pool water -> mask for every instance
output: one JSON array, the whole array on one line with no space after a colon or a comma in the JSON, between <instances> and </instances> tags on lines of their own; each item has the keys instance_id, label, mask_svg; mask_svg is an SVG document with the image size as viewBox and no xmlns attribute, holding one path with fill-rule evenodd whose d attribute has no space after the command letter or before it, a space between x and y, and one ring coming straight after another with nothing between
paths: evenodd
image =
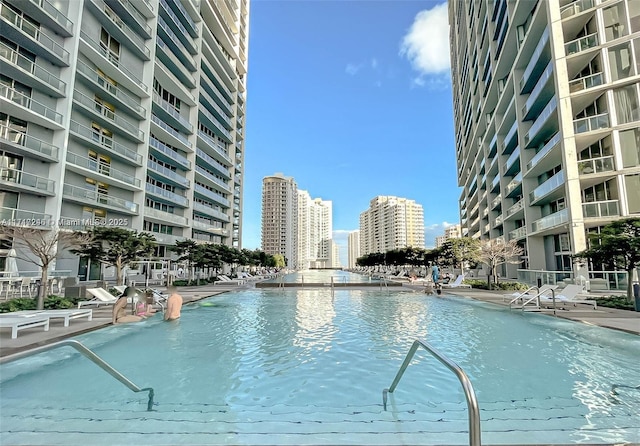
<instances>
[{"instance_id":1,"label":"pool water","mask_svg":"<svg viewBox=\"0 0 640 446\"><path fill-rule=\"evenodd\" d=\"M156 389L155 411L146 413L146 394L134 394L70 347L52 351L0 366L0 444L468 444L468 417L462 388L454 375L426 352L420 349L390 400L387 412L382 405L382 390L389 386L415 338L423 339L461 366L472 380L481 411L483 444L640 443L640 392L621 388L617 397L611 393L612 384L639 385L640 336L529 313L521 313L464 298L428 296L420 292L373 289L369 290L329 289L246 289L209 298L210 306L186 305L177 324L151 319L138 324L111 327L77 338L139 386Z\"/></svg>"}]
</instances>

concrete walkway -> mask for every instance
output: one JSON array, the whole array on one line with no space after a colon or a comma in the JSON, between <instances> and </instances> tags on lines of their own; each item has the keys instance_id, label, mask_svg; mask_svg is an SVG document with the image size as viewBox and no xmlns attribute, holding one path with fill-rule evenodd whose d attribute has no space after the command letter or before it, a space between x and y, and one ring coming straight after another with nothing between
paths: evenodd
<instances>
[{"instance_id":1,"label":"concrete walkway","mask_svg":"<svg viewBox=\"0 0 640 446\"><path fill-rule=\"evenodd\" d=\"M42 327L31 328L19 331L17 339L11 339L10 329L3 329L0 333L0 359L12 354L27 350L111 325L112 314L110 306L104 306L93 310L93 320L80 319L72 320L69 327L64 327L62 322L57 320L51 322L49 331L45 332ZM629 311L600 307L595 310L589 305L578 304L577 306L566 306L567 310L557 310L555 316L567 319L627 332L640 335L640 312ZM242 285L229 284L219 285L208 284L198 287L181 287L179 291L183 298L186 305L211 296L234 290L255 287L255 281ZM454 290L443 290L444 294L456 295L496 304L508 306L508 300L502 297L513 292L488 291L475 289L461 288ZM422 286L403 283L402 286L422 292ZM543 310L542 312L553 317L553 310ZM153 317L163 317L159 314Z\"/></svg>"}]
</instances>

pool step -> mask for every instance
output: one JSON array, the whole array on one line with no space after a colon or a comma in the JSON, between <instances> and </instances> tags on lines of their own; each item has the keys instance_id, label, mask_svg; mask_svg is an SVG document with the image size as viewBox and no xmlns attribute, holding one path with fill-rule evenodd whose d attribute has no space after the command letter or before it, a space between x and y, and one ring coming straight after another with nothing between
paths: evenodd
<instances>
[{"instance_id":1,"label":"pool step","mask_svg":"<svg viewBox=\"0 0 640 446\"><path fill-rule=\"evenodd\" d=\"M96 402L91 406L61 408L57 404L41 405L20 404L12 408L2 407L3 428L0 437L1 444L227 444L284 444L289 445L320 444L425 444L468 444L468 417L465 403L419 404L391 404L388 411L384 411L381 404L342 407L294 406L283 405L261 406L222 405L172 402L159 402L153 412L146 412L146 399L132 399L122 403ZM618 430L607 428L608 416L584 418L567 407L568 400L505 401L482 404L482 443L514 443L526 431L531 443L557 443L558 438L598 439L598 443L615 442L621 432L635 432L640 439L640 422L631 410L616 416Z\"/></svg>"}]
</instances>

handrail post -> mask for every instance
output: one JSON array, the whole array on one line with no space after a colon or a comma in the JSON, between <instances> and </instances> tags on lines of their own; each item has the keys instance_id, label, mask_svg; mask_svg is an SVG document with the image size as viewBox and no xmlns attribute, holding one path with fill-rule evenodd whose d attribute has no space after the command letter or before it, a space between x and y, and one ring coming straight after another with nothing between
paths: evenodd
<instances>
[{"instance_id":1,"label":"handrail post","mask_svg":"<svg viewBox=\"0 0 640 446\"><path fill-rule=\"evenodd\" d=\"M386 411L387 393L392 393L396 388L406 369L409 365L419 347L423 348L455 374L462 386L464 391L468 409L469 427L469 446L481 446L481 435L479 407L472 384L465 372L454 362L450 360L427 343L418 339L415 340L406 356L389 389L383 389L383 406Z\"/></svg>"},{"instance_id":2,"label":"handrail post","mask_svg":"<svg viewBox=\"0 0 640 446\"><path fill-rule=\"evenodd\" d=\"M60 347L67 346L74 348L84 356L93 362L121 383L134 392L148 392L148 396L147 411L152 411L154 400L154 389L150 387L144 388L140 388L119 372L96 354L78 341L74 340L63 340L57 342L14 354L0 359L0 363L6 363L30 356Z\"/></svg>"}]
</instances>

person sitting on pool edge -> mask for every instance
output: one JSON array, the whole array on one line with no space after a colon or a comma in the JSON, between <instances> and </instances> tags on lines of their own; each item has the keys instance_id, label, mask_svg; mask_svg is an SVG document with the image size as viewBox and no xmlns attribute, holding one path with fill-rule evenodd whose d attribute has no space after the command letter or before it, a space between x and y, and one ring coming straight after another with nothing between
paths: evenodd
<instances>
[{"instance_id":1,"label":"person sitting on pool edge","mask_svg":"<svg viewBox=\"0 0 640 446\"><path fill-rule=\"evenodd\" d=\"M183 299L181 295L177 293L177 289L175 285L170 285L167 289L169 296L167 300L167 305L164 316L164 320L169 321L176 320L180 318L180 313L183 301Z\"/></svg>"},{"instance_id":2,"label":"person sitting on pool edge","mask_svg":"<svg viewBox=\"0 0 640 446\"><path fill-rule=\"evenodd\" d=\"M126 308L128 303L128 299L131 298L134 302L137 293L134 287L128 286L123 294L116 302L113 307L112 314L112 323L115 324L123 323L136 322L141 321L143 317L131 314L127 314Z\"/></svg>"}]
</instances>

